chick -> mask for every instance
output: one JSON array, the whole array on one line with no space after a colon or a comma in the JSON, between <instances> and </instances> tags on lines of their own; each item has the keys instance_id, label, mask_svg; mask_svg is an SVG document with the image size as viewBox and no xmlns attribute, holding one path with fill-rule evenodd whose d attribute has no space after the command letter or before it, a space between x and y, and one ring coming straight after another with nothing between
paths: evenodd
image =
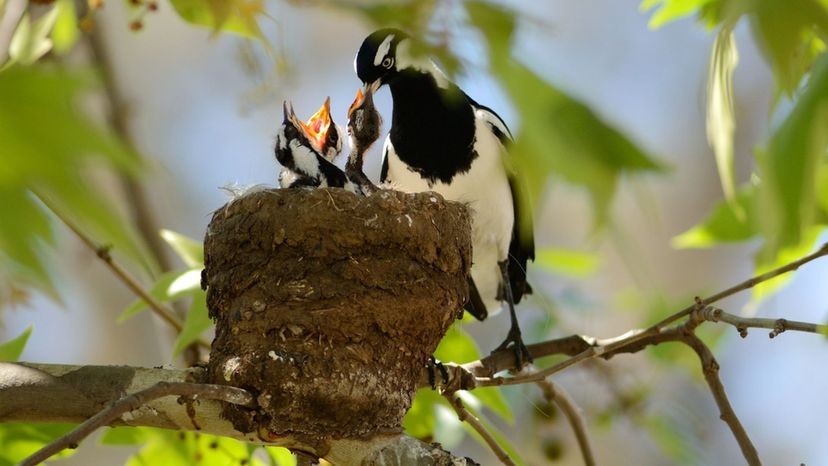
<instances>
[{"instance_id":1,"label":"chick","mask_svg":"<svg viewBox=\"0 0 828 466\"><path fill-rule=\"evenodd\" d=\"M330 97L328 97L321 108L304 123L293 115L295 126L299 131L304 133L309 145L319 154L323 156L327 161L332 162L341 151L342 147L342 129L332 121L330 110ZM309 179L298 174L289 168L283 165L279 178L279 183L282 188L316 186L313 179Z\"/></svg>"},{"instance_id":2,"label":"chick","mask_svg":"<svg viewBox=\"0 0 828 466\"><path fill-rule=\"evenodd\" d=\"M364 155L373 143L379 138L382 120L374 105L372 92L362 93L362 89L358 89L356 98L349 108L347 127L351 148L346 165L345 172L351 182L358 186L363 194L367 195L377 190L376 186L368 179L363 170Z\"/></svg>"}]
</instances>

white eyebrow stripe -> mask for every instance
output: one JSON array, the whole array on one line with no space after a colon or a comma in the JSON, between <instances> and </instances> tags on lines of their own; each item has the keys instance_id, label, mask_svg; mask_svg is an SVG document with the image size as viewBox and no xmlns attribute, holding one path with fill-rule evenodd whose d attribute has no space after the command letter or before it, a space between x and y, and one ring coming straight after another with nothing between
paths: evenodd
<instances>
[{"instance_id":1,"label":"white eyebrow stripe","mask_svg":"<svg viewBox=\"0 0 828 466\"><path fill-rule=\"evenodd\" d=\"M374 65L377 66L381 64L383 59L388 53L391 47L391 43L395 36L394 34L389 34L383 41L378 48L374 60Z\"/></svg>"}]
</instances>

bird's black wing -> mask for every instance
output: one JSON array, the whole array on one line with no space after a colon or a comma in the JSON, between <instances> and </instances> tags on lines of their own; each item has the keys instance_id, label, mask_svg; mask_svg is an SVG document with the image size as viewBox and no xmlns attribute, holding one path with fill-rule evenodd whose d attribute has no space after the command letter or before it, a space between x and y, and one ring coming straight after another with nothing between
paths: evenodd
<instances>
[{"instance_id":1,"label":"bird's black wing","mask_svg":"<svg viewBox=\"0 0 828 466\"><path fill-rule=\"evenodd\" d=\"M519 303L523 295L531 293L531 288L526 280L526 268L528 260L534 260L535 256L533 226L531 211L522 207L520 200L518 181L515 176L509 175L509 183L513 202L514 218L512 236L509 249L509 275L515 304ZM499 140L503 146L508 148L513 139L509 128L494 110L478 103L466 94L466 98L475 109L477 117L482 118L493 133Z\"/></svg>"},{"instance_id":2,"label":"bird's black wing","mask_svg":"<svg viewBox=\"0 0 828 466\"><path fill-rule=\"evenodd\" d=\"M519 303L524 294L530 294L532 290L526 279L526 269L528 260L534 261L535 251L532 214L530 210L523 208L519 196L517 181L514 177L510 177L509 181L512 197L515 217L509 251L509 275L515 304Z\"/></svg>"},{"instance_id":3,"label":"bird's black wing","mask_svg":"<svg viewBox=\"0 0 828 466\"><path fill-rule=\"evenodd\" d=\"M464 94L469 103L471 104L478 116L481 116L495 135L500 141L503 146L506 147L512 142L513 137L508 127L501 117L492 109L484 105L480 104L466 94Z\"/></svg>"},{"instance_id":4,"label":"bird's black wing","mask_svg":"<svg viewBox=\"0 0 828 466\"><path fill-rule=\"evenodd\" d=\"M383 150L382 165L381 167L380 182L384 184L387 180L387 176L389 168L389 163L388 159L389 153L389 146L391 145L390 140L386 140L385 146Z\"/></svg>"}]
</instances>

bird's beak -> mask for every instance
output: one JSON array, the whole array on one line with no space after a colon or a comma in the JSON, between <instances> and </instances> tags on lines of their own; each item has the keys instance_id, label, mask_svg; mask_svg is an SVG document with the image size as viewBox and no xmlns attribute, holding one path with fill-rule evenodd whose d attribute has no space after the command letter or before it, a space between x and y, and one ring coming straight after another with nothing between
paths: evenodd
<instances>
[{"instance_id":1,"label":"bird's beak","mask_svg":"<svg viewBox=\"0 0 828 466\"><path fill-rule=\"evenodd\" d=\"M283 123L288 123L290 120L290 114L287 101L283 101L283 113L284 117L283 118Z\"/></svg>"},{"instance_id":2,"label":"bird's beak","mask_svg":"<svg viewBox=\"0 0 828 466\"><path fill-rule=\"evenodd\" d=\"M376 92L381 86L382 85L381 78L369 83L365 83L364 86L364 94L372 94Z\"/></svg>"},{"instance_id":3,"label":"bird's beak","mask_svg":"<svg viewBox=\"0 0 828 466\"><path fill-rule=\"evenodd\" d=\"M322 107L313 115L309 119L306 124L303 124L303 128L311 141L317 148L321 149L325 141L332 122L330 114L330 97L327 97Z\"/></svg>"},{"instance_id":4,"label":"bird's beak","mask_svg":"<svg viewBox=\"0 0 828 466\"><path fill-rule=\"evenodd\" d=\"M350 119L352 114L354 110L360 106L364 100L365 96L362 91L362 88L358 88L356 98L348 109L347 118Z\"/></svg>"}]
</instances>

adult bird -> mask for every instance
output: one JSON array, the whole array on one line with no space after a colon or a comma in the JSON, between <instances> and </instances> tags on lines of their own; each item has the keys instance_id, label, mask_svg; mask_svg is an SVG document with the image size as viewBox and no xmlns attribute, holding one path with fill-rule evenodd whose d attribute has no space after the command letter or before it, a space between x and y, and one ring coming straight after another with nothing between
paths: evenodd
<instances>
[{"instance_id":1,"label":"adult bird","mask_svg":"<svg viewBox=\"0 0 828 466\"><path fill-rule=\"evenodd\" d=\"M473 261L470 280L470 297L464 308L481 321L490 313L498 311L505 301L510 312L511 326L505 340L497 349L512 348L519 366L532 360L523 342L514 307L531 289L526 282L526 262L534 257L534 242L530 226L525 232L519 228L532 225L527 213L519 208L515 178L505 169L503 157L512 138L508 127L494 111L472 99L455 84L427 57L412 55L412 38L398 29L380 29L363 40L353 66L367 93L373 93L385 84L390 88L393 104L391 129L385 142L381 181L396 189L409 192L436 191L448 199L468 203L473 215Z\"/></svg>"}]
</instances>

